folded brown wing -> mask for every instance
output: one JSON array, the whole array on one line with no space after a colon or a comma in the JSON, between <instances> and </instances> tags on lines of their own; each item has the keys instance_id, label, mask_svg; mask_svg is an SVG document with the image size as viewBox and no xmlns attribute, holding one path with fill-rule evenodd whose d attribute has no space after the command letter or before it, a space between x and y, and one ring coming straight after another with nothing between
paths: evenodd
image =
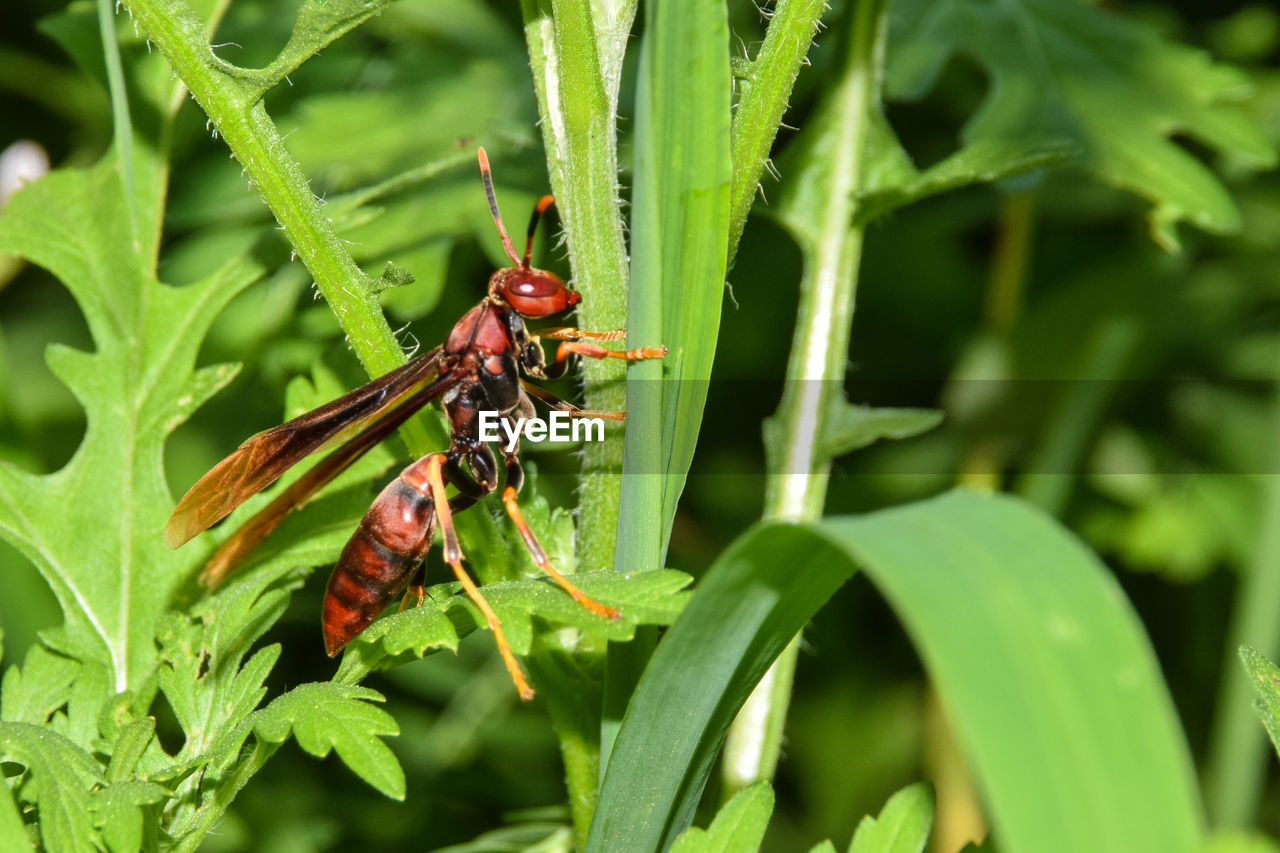
<instances>
[{"instance_id":1,"label":"folded brown wing","mask_svg":"<svg viewBox=\"0 0 1280 853\"><path fill-rule=\"evenodd\" d=\"M165 529L165 543L175 549L226 516L246 500L269 486L301 459L328 446L348 441L354 444L363 431L378 428L393 411L400 414L396 424L386 431L386 435L453 382L437 376L440 350L436 349L329 403L277 427L255 435L201 478L177 504ZM410 412L402 412L402 406L411 399L417 403ZM420 393L444 382L440 388L428 396Z\"/></svg>"}]
</instances>

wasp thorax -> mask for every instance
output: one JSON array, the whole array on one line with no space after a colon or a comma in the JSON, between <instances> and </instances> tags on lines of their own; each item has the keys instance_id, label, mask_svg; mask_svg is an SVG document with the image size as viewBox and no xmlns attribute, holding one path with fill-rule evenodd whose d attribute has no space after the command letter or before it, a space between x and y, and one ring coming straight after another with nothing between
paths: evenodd
<instances>
[{"instance_id":1,"label":"wasp thorax","mask_svg":"<svg viewBox=\"0 0 1280 853\"><path fill-rule=\"evenodd\" d=\"M490 280L490 293L509 305L520 314L529 317L545 317L563 312L576 305L581 296L575 291L568 289L560 279L552 273L528 267L510 267L495 271Z\"/></svg>"}]
</instances>

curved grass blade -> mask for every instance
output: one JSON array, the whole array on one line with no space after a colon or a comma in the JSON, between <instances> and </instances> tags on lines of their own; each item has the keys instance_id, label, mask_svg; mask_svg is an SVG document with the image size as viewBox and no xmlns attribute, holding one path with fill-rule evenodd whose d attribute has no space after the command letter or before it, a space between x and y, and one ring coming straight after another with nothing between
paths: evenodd
<instances>
[{"instance_id":1,"label":"curved grass blade","mask_svg":"<svg viewBox=\"0 0 1280 853\"><path fill-rule=\"evenodd\" d=\"M957 492L917 504L857 517L831 518L813 527L765 524L745 534L715 565L655 653L622 724L602 790L587 850L607 849L623 838L630 850L662 850L689 823L726 729L743 699L788 639L859 565L882 591L913 638L982 788L996 837L1007 853L1190 849L1203 834L1203 819L1189 753L1148 640L1131 608L1101 563L1049 517L1013 498Z\"/></svg>"}]
</instances>

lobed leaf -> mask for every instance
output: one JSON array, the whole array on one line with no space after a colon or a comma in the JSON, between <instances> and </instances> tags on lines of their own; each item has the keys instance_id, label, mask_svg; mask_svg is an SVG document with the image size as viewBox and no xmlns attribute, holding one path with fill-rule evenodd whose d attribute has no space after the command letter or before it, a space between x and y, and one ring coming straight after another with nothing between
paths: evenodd
<instances>
[{"instance_id":1,"label":"lobed leaf","mask_svg":"<svg viewBox=\"0 0 1280 853\"><path fill-rule=\"evenodd\" d=\"M641 624L664 625L673 623L689 596L681 590L691 581L688 575L670 569L631 574L590 572L572 575L572 580L587 596L621 611L623 617L614 623L586 611L547 577L486 585L482 591L501 621L506 636L515 654L528 655L540 620L556 626L574 627L582 636L559 641L572 646L588 637L597 642L627 642ZM373 670L392 666L443 648L455 651L460 639L485 623L483 617L455 582L431 587L423 604L377 620L350 643L334 681L353 685Z\"/></svg>"},{"instance_id":2,"label":"lobed leaf","mask_svg":"<svg viewBox=\"0 0 1280 853\"><path fill-rule=\"evenodd\" d=\"M404 775L395 756L379 737L400 733L395 721L386 711L368 703L384 701L380 693L366 688L329 682L302 685L278 697L254 716L253 731L260 739L273 743L281 743L292 733L301 747L311 755L324 758L332 748L354 772L379 791L395 799L403 799L405 791Z\"/></svg>"},{"instance_id":3,"label":"lobed leaf","mask_svg":"<svg viewBox=\"0 0 1280 853\"><path fill-rule=\"evenodd\" d=\"M1280 669L1254 648L1246 644L1240 647L1239 654L1244 666L1253 682L1259 698L1254 701L1255 708L1279 756L1280 754Z\"/></svg>"},{"instance_id":4,"label":"lobed leaf","mask_svg":"<svg viewBox=\"0 0 1280 853\"><path fill-rule=\"evenodd\" d=\"M934 817L934 793L927 783L916 783L896 792L887 802L877 818L865 817L859 823L849 848L849 853L922 853L928 841Z\"/></svg>"},{"instance_id":5,"label":"lobed leaf","mask_svg":"<svg viewBox=\"0 0 1280 853\"><path fill-rule=\"evenodd\" d=\"M760 782L738 792L722 807L707 830L691 827L676 839L669 853L755 853L760 847L774 804L774 794L768 782Z\"/></svg>"},{"instance_id":6,"label":"lobed leaf","mask_svg":"<svg viewBox=\"0 0 1280 853\"><path fill-rule=\"evenodd\" d=\"M986 100L962 131L966 145L1002 140L1024 140L1031 144L1066 141L1077 147L1071 162L1109 184L1145 197L1151 203L1150 224L1153 238L1167 249L1178 247L1177 224L1183 220L1214 233L1238 229L1240 214L1224 187L1193 155L1170 139L1174 133L1190 136L1214 150L1234 156L1258 169L1275 164L1275 150L1245 112L1232 104L1248 94L1251 84L1243 71L1213 63L1205 53L1163 40L1148 26L1089 3L1025 0L994 5L978 0L962 0L941 6L921 0L895 4L887 81L890 97L918 99L933 86L943 66L958 53L984 65L992 80Z\"/></svg>"},{"instance_id":7,"label":"lobed leaf","mask_svg":"<svg viewBox=\"0 0 1280 853\"><path fill-rule=\"evenodd\" d=\"M164 438L207 398L234 376L234 369L225 365L193 370L197 347L217 311L260 274L254 263L238 258L196 285L174 290L153 279L131 233L115 160L110 155L90 170L61 170L28 187L12 199L0 220L0 252L17 254L50 270L68 287L84 314L97 349L91 354L55 345L47 352L50 367L78 398L87 415L86 437L70 462L60 472L40 477L0 463L0 533L33 561L52 589L66 617L65 644L108 668L108 684L117 692L143 681L155 665L154 627L168 600L183 580L182 557L167 550L159 536L171 503L161 465ZM67 531L94 531L91 549Z\"/></svg>"},{"instance_id":8,"label":"lobed leaf","mask_svg":"<svg viewBox=\"0 0 1280 853\"><path fill-rule=\"evenodd\" d=\"M0 759L21 764L27 769L19 791L23 800L38 804L39 829L42 842L47 850L70 851L93 851L98 849L99 834L92 813L93 789L103 781L100 765L85 751L65 737L44 727L28 723L0 722Z\"/></svg>"}]
</instances>

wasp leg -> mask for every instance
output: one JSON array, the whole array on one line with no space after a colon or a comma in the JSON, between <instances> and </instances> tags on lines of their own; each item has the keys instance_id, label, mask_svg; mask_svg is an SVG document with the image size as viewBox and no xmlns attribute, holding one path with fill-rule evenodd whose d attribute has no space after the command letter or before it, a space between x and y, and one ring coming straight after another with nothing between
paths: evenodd
<instances>
[{"instance_id":1,"label":"wasp leg","mask_svg":"<svg viewBox=\"0 0 1280 853\"><path fill-rule=\"evenodd\" d=\"M611 341L623 340L627 333L627 329L620 329L597 332L581 330L571 327L557 327L538 332L538 337L557 340L578 340Z\"/></svg>"},{"instance_id":2,"label":"wasp leg","mask_svg":"<svg viewBox=\"0 0 1280 853\"><path fill-rule=\"evenodd\" d=\"M593 344L570 341L566 341L559 345L554 361L557 365L564 362L569 356L575 354L598 359L613 358L631 361L659 358L663 357L667 352L667 348L663 346L645 347L623 351L615 351Z\"/></svg>"},{"instance_id":3,"label":"wasp leg","mask_svg":"<svg viewBox=\"0 0 1280 853\"><path fill-rule=\"evenodd\" d=\"M622 615L618 610L601 604L590 598L551 565L544 550L530 529L519 508L517 498L518 492L523 482L523 472L515 455L507 457L507 479L502 498L506 510L520 534L534 562L559 585L580 605L589 611L612 620L618 620Z\"/></svg>"},{"instance_id":4,"label":"wasp leg","mask_svg":"<svg viewBox=\"0 0 1280 853\"><path fill-rule=\"evenodd\" d=\"M410 606L410 601L416 599L414 606L421 606L426 596L425 589L425 562L420 564L406 590L400 604L397 612L402 612Z\"/></svg>"},{"instance_id":5,"label":"wasp leg","mask_svg":"<svg viewBox=\"0 0 1280 853\"><path fill-rule=\"evenodd\" d=\"M572 417L595 418L603 418L620 421L625 419L625 412L606 410L592 410L582 409L546 390L522 379L521 384L524 391L531 396L536 398L553 409L566 412Z\"/></svg>"},{"instance_id":6,"label":"wasp leg","mask_svg":"<svg viewBox=\"0 0 1280 853\"><path fill-rule=\"evenodd\" d=\"M448 562L468 596L481 612L493 634L501 656L522 700L531 700L534 694L525 677L503 633L500 621L479 589L462 566L463 557L445 491L445 481L442 471L448 459L446 453L436 453L428 457L427 477L438 513L439 528L443 539L444 559Z\"/></svg>"}]
</instances>

